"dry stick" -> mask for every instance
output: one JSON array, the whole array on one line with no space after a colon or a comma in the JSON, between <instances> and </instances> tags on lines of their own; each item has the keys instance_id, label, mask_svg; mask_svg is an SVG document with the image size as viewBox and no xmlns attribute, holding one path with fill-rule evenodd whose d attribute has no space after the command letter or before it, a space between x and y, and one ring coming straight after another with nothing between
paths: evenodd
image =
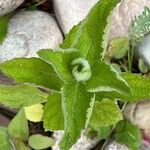
<instances>
[{"instance_id":1,"label":"dry stick","mask_svg":"<svg viewBox=\"0 0 150 150\"><path fill-rule=\"evenodd\" d=\"M114 130L116 126L116 124L115 124L112 129L111 132L106 140L101 148L101 150L105 150L105 149L109 142L112 136ZM124 104L121 110L123 112L124 109L127 104L127 102L125 103Z\"/></svg>"},{"instance_id":2,"label":"dry stick","mask_svg":"<svg viewBox=\"0 0 150 150\"><path fill-rule=\"evenodd\" d=\"M46 2L48 0L44 0L40 2L35 5L36 6L38 6Z\"/></svg>"}]
</instances>

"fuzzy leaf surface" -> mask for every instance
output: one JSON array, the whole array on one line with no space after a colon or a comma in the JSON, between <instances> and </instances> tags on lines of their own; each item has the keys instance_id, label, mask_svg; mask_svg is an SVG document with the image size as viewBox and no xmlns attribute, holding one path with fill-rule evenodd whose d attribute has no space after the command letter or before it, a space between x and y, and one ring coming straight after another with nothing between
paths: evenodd
<instances>
[{"instance_id":1,"label":"fuzzy leaf surface","mask_svg":"<svg viewBox=\"0 0 150 150\"><path fill-rule=\"evenodd\" d=\"M100 102L96 101L94 106L93 111L90 122L91 126L95 127L93 128L102 127L108 127L112 125L114 125L119 121L123 119L121 111L118 106L114 101L106 99L105 99Z\"/></svg>"},{"instance_id":2,"label":"fuzzy leaf surface","mask_svg":"<svg viewBox=\"0 0 150 150\"><path fill-rule=\"evenodd\" d=\"M125 81L125 80L122 79L114 69L114 68L109 65L108 65L104 62L96 62L92 67L92 75L91 79L89 79L86 83L86 87L89 92L93 92L106 91L117 91L121 93L130 93L130 88Z\"/></svg>"},{"instance_id":3,"label":"fuzzy leaf surface","mask_svg":"<svg viewBox=\"0 0 150 150\"><path fill-rule=\"evenodd\" d=\"M60 78L61 79L65 82L67 82L73 80L72 72L71 63L74 59L78 57L77 52L77 50L73 49L61 49L56 51L50 50L46 49L48 50L40 50L38 53L39 56L44 60L51 64L56 72Z\"/></svg>"},{"instance_id":4,"label":"fuzzy leaf surface","mask_svg":"<svg viewBox=\"0 0 150 150\"><path fill-rule=\"evenodd\" d=\"M90 106L90 104L93 94L89 93L85 90L85 86L83 84L76 82L72 82L65 85L62 90L62 103L64 116L65 122L65 132L61 142L60 146L62 150L69 150L69 149L77 140L80 136L82 128L83 129L84 129L86 122L87 111Z\"/></svg>"},{"instance_id":5,"label":"fuzzy leaf surface","mask_svg":"<svg viewBox=\"0 0 150 150\"><path fill-rule=\"evenodd\" d=\"M27 85L20 85L14 86L4 85L0 85L0 103L5 104L3 105L8 106L14 108L19 108L23 106L27 106L35 104L40 103L46 102L47 100L48 95L44 93L35 87Z\"/></svg>"},{"instance_id":6,"label":"fuzzy leaf surface","mask_svg":"<svg viewBox=\"0 0 150 150\"><path fill-rule=\"evenodd\" d=\"M144 100L150 98L150 78L142 76L142 75L127 73L126 73L121 76L124 78L131 88L131 94L125 95L120 93L114 92L102 92L96 93L96 100L100 101L104 98L107 98L112 99L116 98L125 102L138 102L136 101Z\"/></svg>"},{"instance_id":7,"label":"fuzzy leaf surface","mask_svg":"<svg viewBox=\"0 0 150 150\"><path fill-rule=\"evenodd\" d=\"M48 97L48 100L46 104L45 103L43 118L44 122L44 126L45 130L49 131L53 131L62 130L64 129L64 118L62 109L61 94L59 93L53 93L52 95Z\"/></svg>"},{"instance_id":8,"label":"fuzzy leaf surface","mask_svg":"<svg viewBox=\"0 0 150 150\"><path fill-rule=\"evenodd\" d=\"M93 7L88 15L79 25L74 27L71 31L66 37L66 38L61 46L63 48L74 48L79 50L83 58L83 59L87 59L91 65L96 61L100 60L102 57L103 50L102 43L103 45L103 40L104 30L106 29L108 21L107 20L107 19L110 15L110 13L119 1L120 0L109 0L107 1L103 0L101 1L100 1Z\"/></svg>"},{"instance_id":9,"label":"fuzzy leaf surface","mask_svg":"<svg viewBox=\"0 0 150 150\"><path fill-rule=\"evenodd\" d=\"M6 75L12 78L18 82L29 83L34 84L55 90L59 91L62 86L62 82L58 77L51 65L50 65L44 61L38 58L18 58L20 59L16 59L5 62L2 64L0 64L0 70Z\"/></svg>"},{"instance_id":10,"label":"fuzzy leaf surface","mask_svg":"<svg viewBox=\"0 0 150 150\"><path fill-rule=\"evenodd\" d=\"M10 137L19 139L25 141L28 139L29 135L29 131L28 124L25 114L24 109L21 109L17 115L12 119L8 126L8 132L10 136Z\"/></svg>"}]
</instances>

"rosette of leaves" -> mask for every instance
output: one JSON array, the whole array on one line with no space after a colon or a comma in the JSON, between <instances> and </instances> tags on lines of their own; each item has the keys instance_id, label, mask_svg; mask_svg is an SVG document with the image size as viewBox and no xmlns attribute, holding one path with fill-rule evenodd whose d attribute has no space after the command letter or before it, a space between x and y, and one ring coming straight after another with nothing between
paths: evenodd
<instances>
[{"instance_id":1,"label":"rosette of leaves","mask_svg":"<svg viewBox=\"0 0 150 150\"><path fill-rule=\"evenodd\" d=\"M117 103L117 99L121 100L124 102L132 102L150 97L150 87L149 89L150 80L139 75L133 75L129 73L120 76L112 67L103 60L103 55L107 45L107 31L111 12L118 2L118 0L101 0L93 7L87 17L70 31L61 45L59 49L55 50L49 49L39 51L38 54L40 58L21 58L8 61L0 65L0 68L3 73L20 83L27 83L34 88L40 87L52 91L49 95L39 91L45 95L42 95L45 99L34 99L34 95L40 96L38 88L37 93L30 91L32 98L31 102L28 98L28 92L23 95L17 93L18 88L15 95L6 95L11 90L0 87L0 102L12 107L18 107L46 102L44 108L43 121L45 130L55 131L58 130L65 130L64 135L60 143L60 148L63 150L69 150L73 144L75 144L80 136L82 131L90 125L97 129L101 127L106 128L114 125L119 121L123 119L121 111ZM24 99L24 101L20 101L20 99ZM11 96L12 100L9 100Z\"/></svg>"}]
</instances>

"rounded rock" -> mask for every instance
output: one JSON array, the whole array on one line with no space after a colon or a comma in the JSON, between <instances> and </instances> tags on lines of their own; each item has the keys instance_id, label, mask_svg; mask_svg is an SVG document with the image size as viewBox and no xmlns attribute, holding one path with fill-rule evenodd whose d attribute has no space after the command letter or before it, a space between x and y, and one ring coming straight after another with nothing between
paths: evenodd
<instances>
[{"instance_id":1,"label":"rounded rock","mask_svg":"<svg viewBox=\"0 0 150 150\"><path fill-rule=\"evenodd\" d=\"M129 148L127 146L119 144L115 141L113 141L109 143L105 150L129 150Z\"/></svg>"},{"instance_id":2,"label":"rounded rock","mask_svg":"<svg viewBox=\"0 0 150 150\"><path fill-rule=\"evenodd\" d=\"M2 16L8 13L9 13L14 10L21 5L24 1L25 0L0 0L0 16Z\"/></svg>"},{"instance_id":3,"label":"rounded rock","mask_svg":"<svg viewBox=\"0 0 150 150\"><path fill-rule=\"evenodd\" d=\"M114 10L112 18L110 33L110 39L113 38L123 36L129 36L129 28L131 24L132 20L134 20L135 16L139 16L143 11L145 6L150 6L150 1L148 0L122 0L117 6Z\"/></svg>"},{"instance_id":4,"label":"rounded rock","mask_svg":"<svg viewBox=\"0 0 150 150\"><path fill-rule=\"evenodd\" d=\"M68 33L73 26L77 24L86 17L86 16L92 7L98 0L53 0L55 13L58 21L61 27L64 34Z\"/></svg>"},{"instance_id":5,"label":"rounded rock","mask_svg":"<svg viewBox=\"0 0 150 150\"><path fill-rule=\"evenodd\" d=\"M150 135L150 100L145 100L147 101L142 101L137 103L129 104L125 107L124 112L125 117L133 123L137 125L140 129L143 129L146 133Z\"/></svg>"},{"instance_id":6,"label":"rounded rock","mask_svg":"<svg viewBox=\"0 0 150 150\"><path fill-rule=\"evenodd\" d=\"M41 49L45 49L49 48L54 49L52 48L57 48L61 42L62 42L63 38L62 34L54 18L49 14L45 12L41 11L21 11L14 15L10 21L7 36L4 41L0 46L0 62L3 62L14 58L23 57L37 57L37 51Z\"/></svg>"}]
</instances>

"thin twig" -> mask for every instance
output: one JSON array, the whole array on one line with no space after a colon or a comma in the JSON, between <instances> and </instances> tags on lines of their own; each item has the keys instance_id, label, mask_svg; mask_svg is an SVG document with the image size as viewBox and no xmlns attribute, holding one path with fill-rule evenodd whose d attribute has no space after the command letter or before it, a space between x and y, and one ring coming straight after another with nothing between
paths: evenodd
<instances>
[{"instance_id":1,"label":"thin twig","mask_svg":"<svg viewBox=\"0 0 150 150\"><path fill-rule=\"evenodd\" d=\"M44 0L40 2L35 5L36 7L46 2L48 0Z\"/></svg>"}]
</instances>

